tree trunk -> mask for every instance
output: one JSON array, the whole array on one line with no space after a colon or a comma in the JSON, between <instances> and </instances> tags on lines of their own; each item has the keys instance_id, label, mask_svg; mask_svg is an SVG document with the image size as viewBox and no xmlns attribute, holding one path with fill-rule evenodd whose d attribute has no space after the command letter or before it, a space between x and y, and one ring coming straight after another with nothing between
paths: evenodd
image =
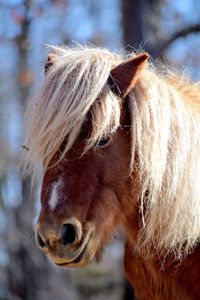
<instances>
[{"instance_id":1,"label":"tree trunk","mask_svg":"<svg viewBox=\"0 0 200 300\"><path fill-rule=\"evenodd\" d=\"M122 18L122 23L123 37L124 45L127 46L129 45L135 49L139 49L141 44L143 41L143 22L142 13L143 1L141 0L132 0L134 1L126 0L122 0L121 2Z\"/></svg>"}]
</instances>

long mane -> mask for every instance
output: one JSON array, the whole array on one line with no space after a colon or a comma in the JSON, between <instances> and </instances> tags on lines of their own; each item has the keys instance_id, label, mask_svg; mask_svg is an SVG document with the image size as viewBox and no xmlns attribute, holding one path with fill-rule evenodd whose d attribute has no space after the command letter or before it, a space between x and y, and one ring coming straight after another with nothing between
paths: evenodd
<instances>
[{"instance_id":1,"label":"long mane","mask_svg":"<svg viewBox=\"0 0 200 300\"><path fill-rule=\"evenodd\" d=\"M132 144L130 168L133 171L135 153L137 153L138 161L137 166L141 182L140 208L142 216L142 221L138 243L140 249L154 249L159 253L164 254L173 252L178 258L190 252L197 243L200 236L200 186L199 182L200 174L200 89L198 84L193 84L186 79L169 71L164 73L149 66L141 75L139 82L129 96L129 104L132 124L131 128ZM30 101L26 114L26 139L25 144L29 149L26 154L25 161L36 171L42 163L45 169L67 136L63 156L70 149L78 136L89 111L92 111L92 130L91 135L87 142L86 151L91 147L103 136L115 132L120 125L120 99L112 93L107 83L111 69L118 64L125 58L124 54L114 54L104 49L85 47L68 48L54 47L58 58L50 70L38 95Z\"/></svg>"},{"instance_id":2,"label":"long mane","mask_svg":"<svg viewBox=\"0 0 200 300\"><path fill-rule=\"evenodd\" d=\"M25 160L35 173L42 163L44 168L46 168L54 154L56 153L65 139L67 139L63 155L69 150L80 133L81 127L87 117L88 112L91 110L93 118L93 126L91 135L87 142L87 150L103 136L116 130L119 126L120 112L120 101L115 97L108 87L107 81L112 67L119 63L121 59L120 55L115 55L104 49L85 47L80 47L75 48L59 47L52 47L57 57L56 61L49 71L39 92L29 103L25 113L26 135L25 145L30 150L25 153Z\"/></svg>"}]
</instances>

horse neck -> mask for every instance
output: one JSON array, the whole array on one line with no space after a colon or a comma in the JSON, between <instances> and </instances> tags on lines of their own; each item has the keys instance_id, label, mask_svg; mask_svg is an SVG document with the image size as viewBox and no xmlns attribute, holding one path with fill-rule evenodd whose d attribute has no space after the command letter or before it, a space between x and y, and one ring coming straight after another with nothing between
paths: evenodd
<instances>
[{"instance_id":1,"label":"horse neck","mask_svg":"<svg viewBox=\"0 0 200 300\"><path fill-rule=\"evenodd\" d=\"M193 300L200 299L199 283L200 277L200 251L199 247L191 254L190 254L182 261L175 261L171 258L162 261L157 256L146 258L138 252L132 249L132 246L127 242L125 250L125 260L124 258L125 270L129 280L133 286L138 300L146 300L152 299L159 300L170 300L168 299L177 300ZM148 283L148 288L144 288L144 283Z\"/></svg>"},{"instance_id":2,"label":"horse neck","mask_svg":"<svg viewBox=\"0 0 200 300\"><path fill-rule=\"evenodd\" d=\"M130 198L130 202L135 203L135 210L132 209L127 216L126 224L127 242L125 254L125 269L129 279L132 283L140 300L154 299L159 300L177 299L188 300L193 300L200 299L200 292L198 288L200 277L200 247L194 248L193 252L184 257L182 261L175 260L172 256L164 259L157 254L145 255L137 246L137 239L139 228L139 221L140 211L135 201L133 193ZM148 93L144 90L146 86L150 85L150 76L153 85L155 83L154 89L159 91L161 96L166 93L166 97L161 98L161 101L171 101L169 109L176 109L176 114L179 118L179 113L183 113L180 116L182 123L177 124L175 116L172 125L180 126L180 133L184 138L184 130L182 130L181 124L184 125L185 119L182 117L186 116L188 121L187 126L189 126L189 136L194 145L198 145L197 136L198 129L196 129L196 136L192 135L193 129L200 126L199 121L200 94L198 86L190 83L180 78L180 83L177 76L174 80L171 76L165 80L159 77L155 74L151 75L149 71L143 83L141 79L136 89L135 97L139 96L146 93L147 96L151 96L151 87ZM177 212L176 218L177 222L177 229L179 222L183 225L182 218L188 218L188 225L186 221L185 228L189 232L185 234L190 238L190 230L187 229L189 225L189 221L194 215L194 207L199 203L195 194L190 189L190 195L192 194L193 199L188 199L191 203L191 210L183 211L185 202L181 203L181 197L177 194L178 203L176 207L174 202L170 202L170 198L165 200L169 201L166 205L169 213L172 205L174 210ZM182 179L180 187L180 179L179 177L177 187L180 188L180 195L188 182L183 185L184 181ZM144 101L148 101L148 97L143 96L140 102ZM199 231L194 233L197 242L199 235ZM196 212L194 223L200 219ZM144 289L144 282L148 282L148 289ZM192 155L198 158L198 154L194 151ZM188 188L183 195L186 199ZM194 166L194 159L189 157L188 153L188 158L190 158ZM161 207L165 213L166 215L166 207ZM177 141L177 149L180 148ZM198 165L200 161L195 159ZM183 111L178 111L179 107ZM184 165L182 170L185 171ZM189 177L190 173L186 172ZM153 101L153 97L149 100ZM188 178L192 184L192 180Z\"/></svg>"}]
</instances>

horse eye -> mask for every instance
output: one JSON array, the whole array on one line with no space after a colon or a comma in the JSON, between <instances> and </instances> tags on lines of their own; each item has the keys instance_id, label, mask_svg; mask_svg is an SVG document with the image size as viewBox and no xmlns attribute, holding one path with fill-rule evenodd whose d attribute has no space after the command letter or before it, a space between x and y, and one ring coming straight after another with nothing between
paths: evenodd
<instances>
[{"instance_id":1,"label":"horse eye","mask_svg":"<svg viewBox=\"0 0 200 300\"><path fill-rule=\"evenodd\" d=\"M97 147L102 147L108 144L110 140L110 138L108 137L106 138L101 138L97 144Z\"/></svg>"}]
</instances>

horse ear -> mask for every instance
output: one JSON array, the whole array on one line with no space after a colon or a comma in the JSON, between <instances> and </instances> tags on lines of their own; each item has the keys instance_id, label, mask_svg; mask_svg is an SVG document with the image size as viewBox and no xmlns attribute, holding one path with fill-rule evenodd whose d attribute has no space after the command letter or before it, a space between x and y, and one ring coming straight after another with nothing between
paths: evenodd
<instances>
[{"instance_id":1,"label":"horse ear","mask_svg":"<svg viewBox=\"0 0 200 300\"><path fill-rule=\"evenodd\" d=\"M50 68L54 63L57 58L57 55L54 53L49 53L47 59L46 63L45 64L44 71L45 69L45 76L48 72L48 71Z\"/></svg>"},{"instance_id":2,"label":"horse ear","mask_svg":"<svg viewBox=\"0 0 200 300\"><path fill-rule=\"evenodd\" d=\"M145 67L147 59L149 58L149 54L145 52L143 53L138 55L132 58L130 58L126 60L112 70L110 74L109 83L114 92L123 97L127 97L125 96L132 90L136 83L139 77L141 70Z\"/></svg>"}]
</instances>

